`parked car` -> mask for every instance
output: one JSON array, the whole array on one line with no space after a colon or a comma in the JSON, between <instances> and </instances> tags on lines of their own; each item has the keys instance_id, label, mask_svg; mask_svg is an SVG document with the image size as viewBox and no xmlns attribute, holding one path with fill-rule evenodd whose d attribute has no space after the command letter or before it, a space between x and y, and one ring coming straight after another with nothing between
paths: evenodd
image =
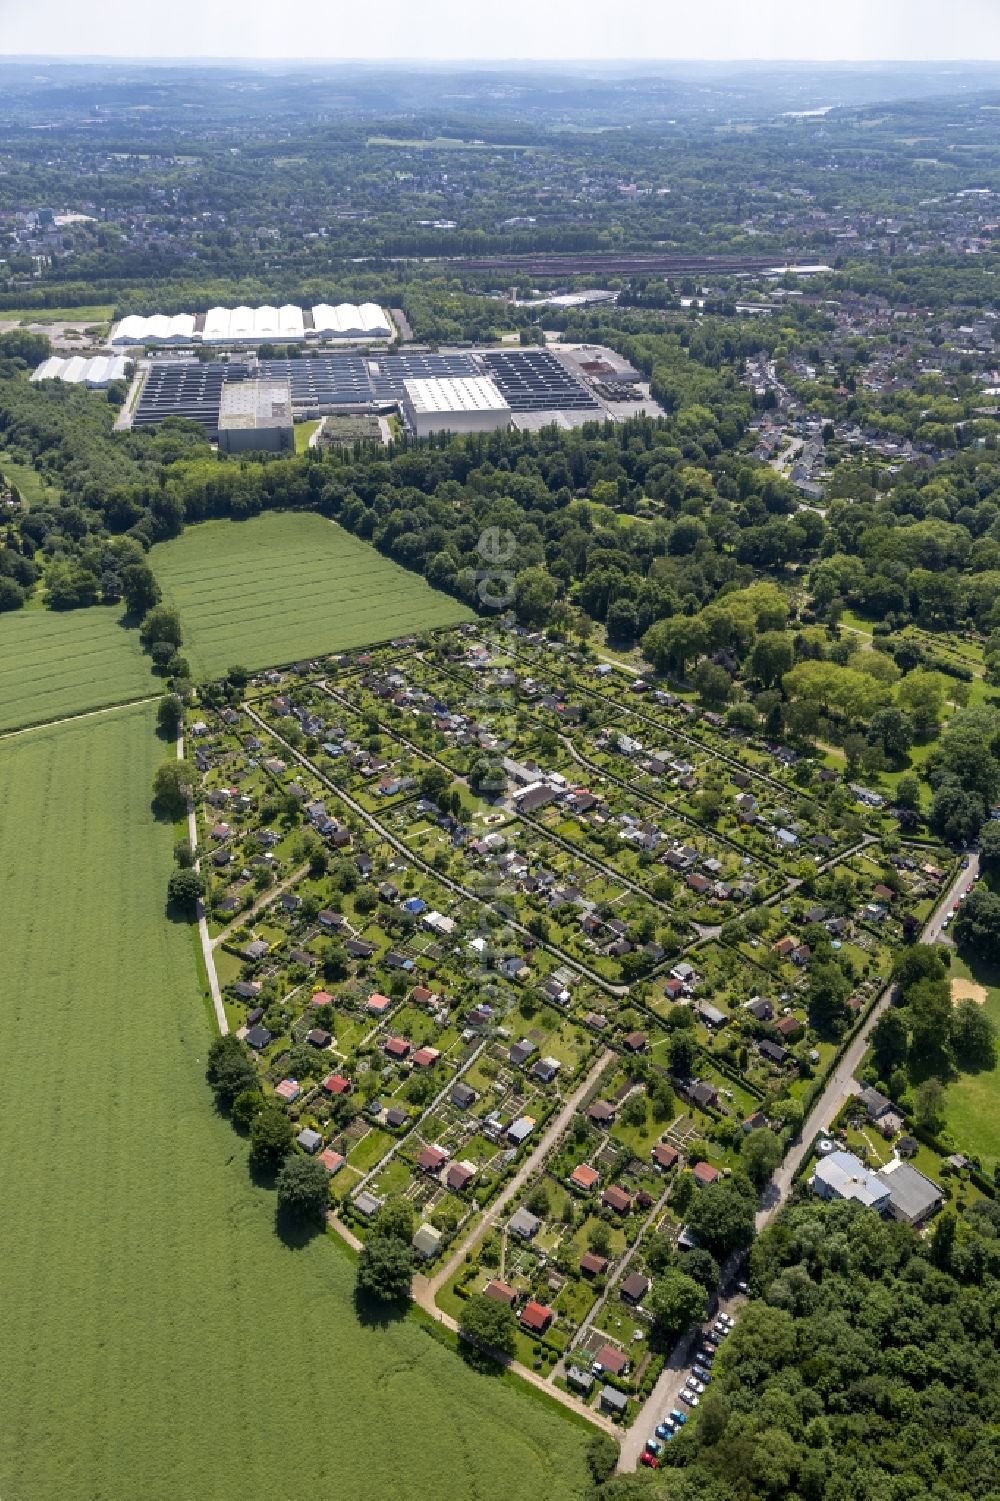
<instances>
[{"instance_id":1,"label":"parked car","mask_svg":"<svg viewBox=\"0 0 1000 1501\"><path fill-rule=\"evenodd\" d=\"M712 1380L711 1370L701 1364L695 1363L692 1368L694 1375L701 1381L707 1384Z\"/></svg>"},{"instance_id":2,"label":"parked car","mask_svg":"<svg viewBox=\"0 0 1000 1501\"><path fill-rule=\"evenodd\" d=\"M693 1408L698 1406L700 1400L697 1394L686 1387L679 1395L679 1400L683 1402L688 1406Z\"/></svg>"},{"instance_id":3,"label":"parked car","mask_svg":"<svg viewBox=\"0 0 1000 1501\"><path fill-rule=\"evenodd\" d=\"M645 1466L654 1469L659 1469L659 1459L654 1455L645 1450L641 1456L640 1463Z\"/></svg>"},{"instance_id":4,"label":"parked car","mask_svg":"<svg viewBox=\"0 0 1000 1501\"><path fill-rule=\"evenodd\" d=\"M673 1408L670 1415L673 1422L677 1425L683 1426L687 1421L687 1415L678 1408Z\"/></svg>"},{"instance_id":5,"label":"parked car","mask_svg":"<svg viewBox=\"0 0 1000 1501\"><path fill-rule=\"evenodd\" d=\"M704 1394L705 1386L701 1381L693 1376L688 1378L687 1387L699 1395Z\"/></svg>"},{"instance_id":6,"label":"parked car","mask_svg":"<svg viewBox=\"0 0 1000 1501\"><path fill-rule=\"evenodd\" d=\"M749 1284L744 1280L738 1280L736 1284L737 1292L745 1296L749 1295Z\"/></svg>"},{"instance_id":7,"label":"parked car","mask_svg":"<svg viewBox=\"0 0 1000 1501\"><path fill-rule=\"evenodd\" d=\"M720 1321L717 1321L713 1328L713 1330L719 1338L724 1338L729 1334L730 1330L728 1326Z\"/></svg>"},{"instance_id":8,"label":"parked car","mask_svg":"<svg viewBox=\"0 0 1000 1501\"><path fill-rule=\"evenodd\" d=\"M719 1314L718 1321L722 1323L731 1329L735 1324L735 1320L733 1316L724 1312Z\"/></svg>"},{"instance_id":9,"label":"parked car","mask_svg":"<svg viewBox=\"0 0 1000 1501\"><path fill-rule=\"evenodd\" d=\"M655 1434L658 1439L665 1441L671 1439L674 1434L674 1425L671 1420L665 1419L655 1428Z\"/></svg>"},{"instance_id":10,"label":"parked car","mask_svg":"<svg viewBox=\"0 0 1000 1501\"><path fill-rule=\"evenodd\" d=\"M654 1438L646 1440L645 1451L658 1456L662 1451L662 1444Z\"/></svg>"},{"instance_id":11,"label":"parked car","mask_svg":"<svg viewBox=\"0 0 1000 1501\"><path fill-rule=\"evenodd\" d=\"M711 1370L714 1362L715 1348L716 1347L705 1345L696 1357L699 1363Z\"/></svg>"}]
</instances>

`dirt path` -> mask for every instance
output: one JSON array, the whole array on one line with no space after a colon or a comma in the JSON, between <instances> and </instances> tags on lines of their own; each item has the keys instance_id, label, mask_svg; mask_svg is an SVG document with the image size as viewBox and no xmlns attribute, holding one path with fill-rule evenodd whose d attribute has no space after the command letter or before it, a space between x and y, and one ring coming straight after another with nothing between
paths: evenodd
<instances>
[{"instance_id":1,"label":"dirt path","mask_svg":"<svg viewBox=\"0 0 1000 1501\"><path fill-rule=\"evenodd\" d=\"M618 1433L611 1421L598 1412L588 1408L568 1393L552 1385L536 1372L515 1360L506 1360L502 1362L510 1371L574 1413L583 1417L597 1428L617 1438ZM436 1307L431 1284L421 1273L414 1276L411 1288L411 1300L436 1322L458 1335L459 1327L456 1320ZM332 1210L326 1214L326 1223L357 1253L362 1249L362 1242ZM489 1352L489 1346L479 1346Z\"/></svg>"},{"instance_id":2,"label":"dirt path","mask_svg":"<svg viewBox=\"0 0 1000 1501\"><path fill-rule=\"evenodd\" d=\"M0 741L30 733L80 721L158 701L161 695L150 695L123 701L80 713L13 729L0 734Z\"/></svg>"},{"instance_id":3,"label":"dirt path","mask_svg":"<svg viewBox=\"0 0 1000 1501\"><path fill-rule=\"evenodd\" d=\"M453 1275L467 1255L479 1242L548 1154L568 1124L583 1098L597 1083L604 1070L617 1055L609 1049L604 1049L584 1079L547 1127L532 1153L527 1157L514 1177L484 1214L482 1218L428 1285L433 1298Z\"/></svg>"},{"instance_id":4,"label":"dirt path","mask_svg":"<svg viewBox=\"0 0 1000 1501\"><path fill-rule=\"evenodd\" d=\"M221 1035L228 1034L229 1026L223 1003L214 960L213 947L208 928L204 902L200 897L197 902L197 921L204 962L217 1024ZM195 853L197 849L197 820L193 802L189 800L188 817L188 838L191 851ZM177 759L182 761L184 754L183 723L178 726L176 746ZM200 870L200 862L196 857L194 863L194 870Z\"/></svg>"},{"instance_id":5,"label":"dirt path","mask_svg":"<svg viewBox=\"0 0 1000 1501\"><path fill-rule=\"evenodd\" d=\"M308 769L331 794L345 804L385 842L418 868L455 894L467 900L498 911L498 905L450 876L436 870L433 865L413 850L376 817L365 809L357 800L320 771L318 767L263 719L247 701L241 706L250 719L273 740L284 747L290 756ZM502 914L508 926L530 941L533 946L546 950L579 974L584 975L608 994L621 997L628 993L628 987L612 983L582 960L566 952L550 940L538 937L503 907Z\"/></svg>"},{"instance_id":6,"label":"dirt path","mask_svg":"<svg viewBox=\"0 0 1000 1501\"><path fill-rule=\"evenodd\" d=\"M265 910L276 901L291 887L299 882L307 872L309 868L307 863L301 866L277 885L264 891L251 907L237 917L219 934L210 942L213 949L223 943L239 927L253 920L261 911Z\"/></svg>"}]
</instances>

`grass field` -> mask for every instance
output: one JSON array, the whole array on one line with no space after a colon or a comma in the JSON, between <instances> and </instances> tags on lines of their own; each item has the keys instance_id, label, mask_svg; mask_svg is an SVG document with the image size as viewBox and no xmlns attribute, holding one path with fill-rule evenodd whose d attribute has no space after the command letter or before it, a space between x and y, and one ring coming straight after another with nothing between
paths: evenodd
<instances>
[{"instance_id":1,"label":"grass field","mask_svg":"<svg viewBox=\"0 0 1000 1501\"><path fill-rule=\"evenodd\" d=\"M319 426L319 419L296 423L294 427L294 440L296 455L308 451L310 437Z\"/></svg>"},{"instance_id":2,"label":"grass field","mask_svg":"<svg viewBox=\"0 0 1000 1501\"><path fill-rule=\"evenodd\" d=\"M4 452L0 450L0 474L17 489L25 506L29 509L33 506L49 501L58 502L60 492L55 486L48 484L33 466L22 464L8 457Z\"/></svg>"},{"instance_id":3,"label":"grass field","mask_svg":"<svg viewBox=\"0 0 1000 1501\"><path fill-rule=\"evenodd\" d=\"M48 324L62 322L85 324L98 324L110 322L115 308L109 304L50 309L46 308L6 310L0 309L0 325L12 322L31 324Z\"/></svg>"},{"instance_id":4,"label":"grass field","mask_svg":"<svg viewBox=\"0 0 1000 1501\"><path fill-rule=\"evenodd\" d=\"M423 579L382 557L375 549L320 516L300 513L269 513L247 521L212 521L189 527L178 538L154 547L150 559L166 599L179 609L184 633L184 648L196 677L218 676L236 662L253 669L367 644L427 628L450 625L472 617L470 612L448 596L432 589Z\"/></svg>"},{"instance_id":5,"label":"grass field","mask_svg":"<svg viewBox=\"0 0 1000 1501\"><path fill-rule=\"evenodd\" d=\"M271 1196L249 1185L242 1142L212 1111L203 1076L209 1022L198 990L190 930L165 921L162 903L174 830L153 823L148 808L151 775L161 756L150 705L20 737L0 746L0 921L7 981L2 993L4 1086L0 1093L4 1212L0 1218L0 1496L17 1501L172 1501L193 1496L232 1501L282 1495L332 1495L356 1501L537 1501L578 1501L586 1492L582 1452L588 1437L533 1397L470 1371L411 1319L385 1328L363 1328L354 1313L349 1255L324 1237L292 1250L273 1233Z\"/></svg>"},{"instance_id":6,"label":"grass field","mask_svg":"<svg viewBox=\"0 0 1000 1501\"><path fill-rule=\"evenodd\" d=\"M979 1156L987 1172L991 1173L1000 1162L1000 1066L990 1071L963 1074L947 1085L944 1098L944 1115L947 1128L961 1151ZM982 962L973 967L953 955L950 972L954 981L964 981L986 991L983 1006L1000 1033L1000 970Z\"/></svg>"},{"instance_id":7,"label":"grass field","mask_svg":"<svg viewBox=\"0 0 1000 1501\"><path fill-rule=\"evenodd\" d=\"M119 626L121 606L96 606L88 609L62 612L34 608L0 614L0 731L58 718L159 692L158 681L150 674L149 661L142 655L137 632Z\"/></svg>"}]
</instances>

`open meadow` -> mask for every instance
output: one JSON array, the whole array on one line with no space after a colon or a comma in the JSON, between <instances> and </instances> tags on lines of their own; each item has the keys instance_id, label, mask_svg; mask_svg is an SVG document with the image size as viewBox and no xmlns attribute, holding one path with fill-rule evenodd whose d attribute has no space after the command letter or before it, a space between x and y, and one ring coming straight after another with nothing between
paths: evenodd
<instances>
[{"instance_id":1,"label":"open meadow","mask_svg":"<svg viewBox=\"0 0 1000 1501\"><path fill-rule=\"evenodd\" d=\"M27 509L43 503L58 503L60 492L56 486L49 484L32 465L19 462L0 449L0 477L18 490L23 506Z\"/></svg>"},{"instance_id":2,"label":"open meadow","mask_svg":"<svg viewBox=\"0 0 1000 1501\"><path fill-rule=\"evenodd\" d=\"M309 513L268 513L246 521L211 521L190 526L178 537L155 547L150 559L166 600L180 610L185 652L197 677L216 677L236 662L253 669L386 640L398 635L453 624L471 618L470 611L325 518Z\"/></svg>"},{"instance_id":3,"label":"open meadow","mask_svg":"<svg viewBox=\"0 0 1000 1501\"><path fill-rule=\"evenodd\" d=\"M293 1250L273 1233L273 1197L249 1184L244 1144L213 1112L203 1073L210 1033L189 928L164 918L164 894L175 830L154 822L149 810L151 776L166 749L154 736L150 704L19 736L0 745L0 931L5 959L0 1137L4 1147L4 1212L0 1219L0 1495L23 1501L166 1501L195 1496L227 1501L278 1495L335 1495L359 1501L476 1497L478 1501L569 1501L586 1493L580 1429L505 1383L474 1374L411 1319L383 1328L364 1328L355 1316L350 1255L324 1236Z\"/></svg>"},{"instance_id":4,"label":"open meadow","mask_svg":"<svg viewBox=\"0 0 1000 1501\"><path fill-rule=\"evenodd\" d=\"M980 1158L986 1173L991 1174L1000 1163L1000 1064L995 1069L963 1073L948 1083L945 1091L943 1112L946 1126L960 1151ZM982 961L971 965L953 954L951 966L953 1001L969 996L982 1002L989 1017L1000 1033L1000 970Z\"/></svg>"},{"instance_id":5,"label":"open meadow","mask_svg":"<svg viewBox=\"0 0 1000 1501\"><path fill-rule=\"evenodd\" d=\"M38 607L0 614L0 731L48 721L159 692L161 687L150 671L149 659L142 655L137 631L120 626L122 606L96 606L86 609L58 612Z\"/></svg>"}]
</instances>

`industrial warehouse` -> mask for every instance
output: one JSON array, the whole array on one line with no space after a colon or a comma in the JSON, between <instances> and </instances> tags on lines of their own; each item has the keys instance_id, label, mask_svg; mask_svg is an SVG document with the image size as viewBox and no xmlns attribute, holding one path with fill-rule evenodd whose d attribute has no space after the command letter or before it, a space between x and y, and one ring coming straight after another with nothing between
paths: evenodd
<instances>
[{"instance_id":1,"label":"industrial warehouse","mask_svg":"<svg viewBox=\"0 0 1000 1501\"><path fill-rule=\"evenodd\" d=\"M489 349L433 353L414 350L391 354L315 353L303 358L262 359L250 354L229 360L162 357L140 362L138 398L131 407L132 426L151 427L172 416L196 420L213 440L220 437L220 406L227 391L246 382L278 383L289 392L293 419L301 421L337 414L400 414L409 433L420 438L436 432L485 432L510 427L533 428L552 423L567 429L586 422L631 415L638 400L639 374L607 350L598 359L581 358L576 352L535 348L511 350ZM266 425L240 433L239 447L284 447L284 442L263 441ZM631 402L607 400L610 371L616 393L627 392Z\"/></svg>"},{"instance_id":2,"label":"industrial warehouse","mask_svg":"<svg viewBox=\"0 0 1000 1501\"><path fill-rule=\"evenodd\" d=\"M225 308L216 306L203 313L143 316L131 314L123 318L111 332L111 347L135 346L256 345L267 342L296 343L311 341L368 342L390 340L395 334L389 315L374 303L329 305L324 303L305 309L295 305Z\"/></svg>"},{"instance_id":3,"label":"industrial warehouse","mask_svg":"<svg viewBox=\"0 0 1000 1501\"><path fill-rule=\"evenodd\" d=\"M96 356L88 358L77 355L65 358L53 355L42 362L32 374L31 381L56 380L71 384L82 384L93 389L105 388L114 382L128 379L128 362L124 356Z\"/></svg>"}]
</instances>

